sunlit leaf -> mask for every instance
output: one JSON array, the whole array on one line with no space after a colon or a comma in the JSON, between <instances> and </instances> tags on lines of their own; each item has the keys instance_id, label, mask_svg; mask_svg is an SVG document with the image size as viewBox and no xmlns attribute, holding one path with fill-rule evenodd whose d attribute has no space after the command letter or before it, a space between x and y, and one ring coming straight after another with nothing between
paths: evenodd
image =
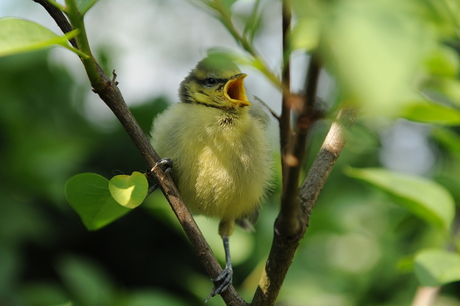
<instances>
[{"instance_id":1,"label":"sunlit leaf","mask_svg":"<svg viewBox=\"0 0 460 306\"><path fill-rule=\"evenodd\" d=\"M423 89L427 92L432 95L442 96L445 101L446 99L457 106L460 106L460 81L455 78L442 77L438 77L430 80L430 81L423 84Z\"/></svg>"},{"instance_id":2,"label":"sunlit leaf","mask_svg":"<svg viewBox=\"0 0 460 306\"><path fill-rule=\"evenodd\" d=\"M319 33L320 29L319 24L317 19L305 17L305 18L300 19L294 27L290 36L290 47L291 51L298 50L302 50L309 51L317 47L319 40Z\"/></svg>"},{"instance_id":3,"label":"sunlit leaf","mask_svg":"<svg viewBox=\"0 0 460 306\"><path fill-rule=\"evenodd\" d=\"M413 102L406 104L403 108L401 112L402 117L413 121L443 125L460 125L460 112L453 108L439 104L427 101L420 101L418 102Z\"/></svg>"},{"instance_id":4,"label":"sunlit leaf","mask_svg":"<svg viewBox=\"0 0 460 306\"><path fill-rule=\"evenodd\" d=\"M446 46L440 46L431 54L425 62L426 67L430 73L436 76L447 77L457 77L459 72L460 64L458 53L450 47Z\"/></svg>"},{"instance_id":5,"label":"sunlit leaf","mask_svg":"<svg viewBox=\"0 0 460 306\"><path fill-rule=\"evenodd\" d=\"M63 36L59 36L48 29L36 23L23 19L7 17L9 18L0 18L0 56L9 55L24 52L33 51L53 46L54 45L60 45L69 48L68 39L77 35L77 31L70 32Z\"/></svg>"},{"instance_id":6,"label":"sunlit leaf","mask_svg":"<svg viewBox=\"0 0 460 306\"><path fill-rule=\"evenodd\" d=\"M423 61L434 43L417 11L400 1L380 1L352 0L350 1L338 1L328 13L321 23L322 35L321 45L325 56L326 64L336 76L340 86L347 100L361 105L368 114L379 115L395 116L401 105L401 99L412 90L413 81L420 68Z\"/></svg>"},{"instance_id":7,"label":"sunlit leaf","mask_svg":"<svg viewBox=\"0 0 460 306\"><path fill-rule=\"evenodd\" d=\"M99 0L76 0L77 7L79 11L82 15L86 14L86 12Z\"/></svg>"},{"instance_id":8,"label":"sunlit leaf","mask_svg":"<svg viewBox=\"0 0 460 306\"><path fill-rule=\"evenodd\" d=\"M74 176L68 180L65 187L65 191L67 200L80 217L85 226L90 230L96 230L103 227L117 219L130 211L130 209L123 207L116 202L111 195L108 186L110 181L99 175L91 173L82 173Z\"/></svg>"},{"instance_id":9,"label":"sunlit leaf","mask_svg":"<svg viewBox=\"0 0 460 306\"><path fill-rule=\"evenodd\" d=\"M112 196L119 204L125 207L133 209L141 204L144 200L146 196L148 189L148 182L145 175L139 172L133 172L132 175L118 175L112 178L109 182L109 189Z\"/></svg>"},{"instance_id":10,"label":"sunlit leaf","mask_svg":"<svg viewBox=\"0 0 460 306\"><path fill-rule=\"evenodd\" d=\"M368 168L364 169L348 168L344 172L350 176L364 181L384 191L395 199L395 203L407 209L430 224L441 228L448 231L453 221L455 210L455 206L454 201L450 193L442 186L428 179L416 176L402 174L380 168Z\"/></svg>"},{"instance_id":11,"label":"sunlit leaf","mask_svg":"<svg viewBox=\"0 0 460 306\"><path fill-rule=\"evenodd\" d=\"M430 250L424 250L417 254L415 258L415 273L419 282L423 286L432 287L439 286L456 281L460 281L460 255L455 253L448 252L443 250L432 249Z\"/></svg>"}]
</instances>

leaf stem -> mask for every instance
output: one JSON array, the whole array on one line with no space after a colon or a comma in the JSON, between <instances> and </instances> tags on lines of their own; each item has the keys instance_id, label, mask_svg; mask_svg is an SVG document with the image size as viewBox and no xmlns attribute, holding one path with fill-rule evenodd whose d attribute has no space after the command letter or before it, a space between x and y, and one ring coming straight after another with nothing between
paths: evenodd
<instances>
[{"instance_id":1,"label":"leaf stem","mask_svg":"<svg viewBox=\"0 0 460 306\"><path fill-rule=\"evenodd\" d=\"M67 11L67 8L66 7L61 5L54 0L44 0L46 1L52 5L60 10L60 11L65 12Z\"/></svg>"},{"instance_id":2,"label":"leaf stem","mask_svg":"<svg viewBox=\"0 0 460 306\"><path fill-rule=\"evenodd\" d=\"M283 85L277 76L273 74L264 61L252 45L236 28L229 15L228 15L222 2L222 0L216 0L211 4L208 5L217 12L220 20L230 33L235 39L243 48L246 51L252 56L257 64L255 67L260 71L268 78L271 83L281 90L283 89Z\"/></svg>"},{"instance_id":3,"label":"leaf stem","mask_svg":"<svg viewBox=\"0 0 460 306\"><path fill-rule=\"evenodd\" d=\"M92 54L89 44L88 40L85 26L84 21L84 16L78 10L75 0L65 0L67 7L67 11L66 13L73 28L73 29L77 29L80 31L76 38L78 49L86 55L88 55L80 58L84 66L91 84L95 91L99 91L104 90L106 84L103 83L98 72L98 68L95 60Z\"/></svg>"}]
</instances>

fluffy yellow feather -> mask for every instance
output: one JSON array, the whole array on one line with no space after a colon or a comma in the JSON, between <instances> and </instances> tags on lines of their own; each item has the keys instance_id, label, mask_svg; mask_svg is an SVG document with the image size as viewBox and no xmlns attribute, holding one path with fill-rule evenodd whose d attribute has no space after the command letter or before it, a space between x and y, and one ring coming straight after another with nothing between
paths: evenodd
<instances>
[{"instance_id":1,"label":"fluffy yellow feather","mask_svg":"<svg viewBox=\"0 0 460 306\"><path fill-rule=\"evenodd\" d=\"M261 116L257 116L250 110L251 104L247 99L243 81L246 75L242 73L234 63L222 56L211 55L201 61L181 83L179 93L181 102L173 105L155 119L151 134L153 146L161 156L169 158L173 163L173 177L186 205L194 213L220 219L219 234L223 237L227 258L227 265L222 275L215 282L223 280L223 284L214 288L210 296L223 292L231 284L232 272L228 242L228 237L232 234L235 222L244 225L244 220L257 214L261 201L268 187L271 175L269 149L265 128L265 123Z\"/></svg>"}]
</instances>

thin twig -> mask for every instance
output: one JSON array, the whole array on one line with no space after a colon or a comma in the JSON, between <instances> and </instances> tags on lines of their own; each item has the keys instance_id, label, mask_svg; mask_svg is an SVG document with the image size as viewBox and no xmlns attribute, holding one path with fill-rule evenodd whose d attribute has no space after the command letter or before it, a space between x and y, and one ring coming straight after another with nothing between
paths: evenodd
<instances>
[{"instance_id":1,"label":"thin twig","mask_svg":"<svg viewBox=\"0 0 460 306\"><path fill-rule=\"evenodd\" d=\"M234 38L238 44L252 56L257 64L256 67L260 71L266 76L269 81L279 89L282 90L283 86L278 77L269 69L267 64L265 63L263 59L253 46L246 38L243 34L241 34L235 26L231 18L228 14L224 4L221 0L218 0L211 2L207 5L217 13L217 17L227 29Z\"/></svg>"},{"instance_id":2,"label":"thin twig","mask_svg":"<svg viewBox=\"0 0 460 306\"><path fill-rule=\"evenodd\" d=\"M440 291L440 287L418 287L417 291L412 302L411 306L430 306L434 305L436 299Z\"/></svg>"},{"instance_id":3,"label":"thin twig","mask_svg":"<svg viewBox=\"0 0 460 306\"><path fill-rule=\"evenodd\" d=\"M283 181L282 180L283 191L286 185L287 172L287 162L285 158L287 154L290 141L293 133L291 123L291 113L292 105L290 87L290 56L288 42L288 38L290 33L291 17L291 5L290 0L284 0L282 3L282 35L283 58L282 81L282 98L281 113L279 123L280 145L282 175Z\"/></svg>"},{"instance_id":4,"label":"thin twig","mask_svg":"<svg viewBox=\"0 0 460 306\"><path fill-rule=\"evenodd\" d=\"M276 229L289 237L297 235L303 231L306 225L297 196L299 191L298 186L299 179L305 155L307 139L315 122L320 118L319 111L315 109L314 104L317 90L317 86L321 68L314 56L312 56L308 70L306 81L304 98L301 109L298 113L295 133L292 137L286 154L283 159L286 163L285 170L286 178L284 179L285 183L281 200L281 210L276 223Z\"/></svg>"},{"instance_id":5,"label":"thin twig","mask_svg":"<svg viewBox=\"0 0 460 306\"><path fill-rule=\"evenodd\" d=\"M253 94L254 99L261 103L272 115L273 117L279 121L280 119L279 115L269 106L264 101L258 97L254 95Z\"/></svg>"},{"instance_id":6,"label":"thin twig","mask_svg":"<svg viewBox=\"0 0 460 306\"><path fill-rule=\"evenodd\" d=\"M149 166L153 171L163 193L168 201L195 250L200 260L208 275L212 278L215 278L223 272L221 267L189 211L182 200L178 191L170 175L164 173L161 167L155 167L156 163L161 159L152 147L147 137L142 130L127 106L121 93L116 84L107 76L93 58L94 63L85 65L89 79L90 78L93 89L114 113L125 129ZM221 295L226 304L234 306L248 305L231 285L229 289L222 293ZM50 10L49 13L56 22L63 22L60 16L63 13L56 14L54 10ZM84 34L84 25L82 19L75 18L73 22L80 22L76 27L80 28ZM47 1L36 1L41 5ZM88 71L91 67L95 67L95 71ZM87 44L87 40L81 43ZM96 73L98 77L94 77Z\"/></svg>"},{"instance_id":7,"label":"thin twig","mask_svg":"<svg viewBox=\"0 0 460 306\"><path fill-rule=\"evenodd\" d=\"M344 108L339 113L336 120L332 125L319 152L299 190L299 196L301 200L301 204L303 211L306 216L308 225L311 213L316 203L320 193L342 150L346 142L345 129L350 127L353 125L357 115L357 110L353 108Z\"/></svg>"}]
</instances>

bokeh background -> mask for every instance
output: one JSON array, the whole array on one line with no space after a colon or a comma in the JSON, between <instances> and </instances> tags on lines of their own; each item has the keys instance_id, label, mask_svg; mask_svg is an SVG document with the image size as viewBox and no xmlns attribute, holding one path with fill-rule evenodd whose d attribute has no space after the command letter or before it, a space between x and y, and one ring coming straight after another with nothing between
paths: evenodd
<instances>
[{"instance_id":1,"label":"bokeh background","mask_svg":"<svg viewBox=\"0 0 460 306\"><path fill-rule=\"evenodd\" d=\"M87 306L202 305L212 285L162 195L158 190L139 208L99 231L88 232L65 199L64 186L67 179L78 173L93 172L109 178L114 175L146 170L146 165L127 135L108 109L91 90L82 66L77 57L66 49L54 49L0 58L0 306L66 305ZM427 176L445 182L458 199L456 172L459 166L431 136L432 127L404 120L394 120L372 126L360 121L349 133L349 140L314 209L310 226L289 272L279 298L279 305L335 306L370 305L409 305L418 287L411 263L412 256L421 248L443 246L444 237L382 194L344 175L342 171L346 166L361 167L383 166L397 171ZM88 34L94 53L106 71L116 70L119 86L134 115L147 134L154 117L177 99L177 89L180 82L211 47L240 48L216 18L191 2L180 0L100 0L86 16ZM254 234L237 230L231 241L236 287L249 301L256 287L271 244L273 225L279 208L280 188L277 126L273 122L269 132L273 147L273 166L277 173L271 194L264 205ZM254 44L277 74L282 60L280 2L273 0L262 1L263 18ZM15 16L35 21L59 33L57 26L39 5L27 0L1 0L0 16ZM281 94L253 67L241 66L249 76L246 81L247 92L258 96L279 113ZM223 262L223 252L215 221L197 217L198 222L217 256ZM301 91L308 59L304 52L293 53L292 90ZM319 95L326 109L337 101L337 91L331 78L325 72L321 78ZM444 287L435 306L460 306L460 284L453 283ZM329 117L316 125L309 149L309 165L316 154L331 121ZM240 0L233 7L236 16L246 14L255 1ZM208 301L208 305L224 305L219 296Z\"/></svg>"}]
</instances>

